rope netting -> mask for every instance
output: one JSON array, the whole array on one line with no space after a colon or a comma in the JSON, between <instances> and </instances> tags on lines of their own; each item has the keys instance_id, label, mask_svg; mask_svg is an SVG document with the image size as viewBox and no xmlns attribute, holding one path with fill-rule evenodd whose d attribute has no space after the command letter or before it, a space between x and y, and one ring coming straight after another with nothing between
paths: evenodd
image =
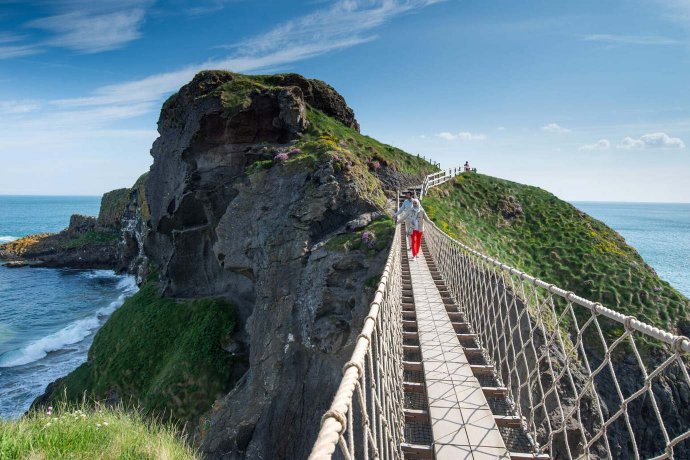
<instances>
[{"instance_id":1,"label":"rope netting","mask_svg":"<svg viewBox=\"0 0 690 460\"><path fill-rule=\"evenodd\" d=\"M396 228L390 252L379 285L350 360L344 366L343 377L330 408L323 416L318 437L309 459L330 459L339 447L339 457L347 459L399 459L403 458L401 444L404 438L405 421L404 417L402 321L401 233L399 224Z\"/></svg>"},{"instance_id":2,"label":"rope netting","mask_svg":"<svg viewBox=\"0 0 690 460\"><path fill-rule=\"evenodd\" d=\"M448 287L495 368L499 382L508 389L514 410L522 417L524 427L539 447L539 451L557 459L592 458L690 458L690 379L688 372L690 341L604 307L528 275L480 253L452 238L429 221L424 234L430 251Z\"/></svg>"},{"instance_id":3,"label":"rope netting","mask_svg":"<svg viewBox=\"0 0 690 460\"><path fill-rule=\"evenodd\" d=\"M520 418L538 453L545 453L556 459L611 458L690 459L690 341L685 337L674 335L549 284L482 254L447 235L431 222L427 222L424 235L430 253L448 288L484 351L486 360L496 368L495 381L508 389L510 407ZM401 442L405 441L401 291L401 230L398 224L383 274L350 361L344 366L343 377L330 408L324 415L310 459L363 458L402 459ZM452 178L453 174L442 171L427 177L422 186L422 193Z\"/></svg>"}]
</instances>

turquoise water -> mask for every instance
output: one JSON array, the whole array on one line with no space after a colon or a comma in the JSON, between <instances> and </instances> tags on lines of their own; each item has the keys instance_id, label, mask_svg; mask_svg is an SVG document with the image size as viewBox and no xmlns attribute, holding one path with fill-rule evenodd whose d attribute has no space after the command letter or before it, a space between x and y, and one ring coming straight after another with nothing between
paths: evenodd
<instances>
[{"instance_id":1,"label":"turquoise water","mask_svg":"<svg viewBox=\"0 0 690 460\"><path fill-rule=\"evenodd\" d=\"M16 417L25 411L33 400L44 391L46 385L57 378L63 376L85 361L87 352L95 333L111 313L123 303L126 297L137 290L132 277L118 275L108 270L84 270L31 268L11 269L0 266L0 417ZM66 227L71 214L97 215L101 197L58 197L0 196L0 244L33 233L58 231Z\"/></svg>"},{"instance_id":2,"label":"turquoise water","mask_svg":"<svg viewBox=\"0 0 690 460\"><path fill-rule=\"evenodd\" d=\"M574 202L573 205L608 225L622 235L628 243L637 249L647 263L655 269L661 278L667 281L686 296L690 297L690 204L627 203L585 202Z\"/></svg>"},{"instance_id":3,"label":"turquoise water","mask_svg":"<svg viewBox=\"0 0 690 460\"><path fill-rule=\"evenodd\" d=\"M94 216L98 215L100 203L100 197L94 196L77 197L43 196L6 196L0 195L0 243L11 241L19 237L35 233L48 232L57 232L67 227L70 214L80 214Z\"/></svg>"}]
</instances>

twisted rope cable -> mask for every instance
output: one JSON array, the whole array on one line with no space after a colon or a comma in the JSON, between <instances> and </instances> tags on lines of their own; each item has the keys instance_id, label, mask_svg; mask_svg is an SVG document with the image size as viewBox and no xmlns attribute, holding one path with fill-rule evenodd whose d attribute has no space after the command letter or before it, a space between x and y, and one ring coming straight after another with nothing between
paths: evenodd
<instances>
[{"instance_id":1,"label":"twisted rope cable","mask_svg":"<svg viewBox=\"0 0 690 460\"><path fill-rule=\"evenodd\" d=\"M339 446L342 455L348 459L358 456L365 458L403 459L401 445L404 435L404 422L402 380L402 325L401 232L399 224L395 230L393 241L381 279L360 333L357 337L351 358L344 366L342 379L329 410L324 414L318 436L309 456L310 460L330 459Z\"/></svg>"}]
</instances>

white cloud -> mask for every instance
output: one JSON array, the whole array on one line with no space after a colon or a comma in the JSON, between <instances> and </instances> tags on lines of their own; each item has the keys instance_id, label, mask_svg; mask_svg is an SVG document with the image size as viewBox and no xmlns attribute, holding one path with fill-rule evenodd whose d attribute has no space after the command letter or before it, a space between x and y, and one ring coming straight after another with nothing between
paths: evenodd
<instances>
[{"instance_id":1,"label":"white cloud","mask_svg":"<svg viewBox=\"0 0 690 460\"><path fill-rule=\"evenodd\" d=\"M609 149L611 144L609 140L605 139L601 139L595 143L582 145L579 149L580 150L602 150Z\"/></svg>"},{"instance_id":2,"label":"white cloud","mask_svg":"<svg viewBox=\"0 0 690 460\"><path fill-rule=\"evenodd\" d=\"M29 106L21 107L20 103L6 106L14 113L5 117L0 125L0 151L8 152L20 144L27 151L44 150L46 140L82 150L95 142L88 133L113 127L113 122L124 120L156 111L165 97L189 81L199 71L205 69L224 69L240 72L254 72L273 68L367 42L376 38L375 28L402 14L436 3L441 0L341 0L313 13L282 24L266 33L241 42L227 58L192 64L172 71L151 75L142 79L126 81L101 87L82 97L49 101L45 102L41 111L30 117L21 114L21 110L29 110ZM124 9L130 11L140 4L135 1L116 2L112 0L94 3L94 7L89 9L85 0L65 0L60 4L75 8L77 4L85 7L89 15L107 14ZM73 45L70 41L81 33L66 27L65 32L56 37L64 46ZM94 45L91 49L115 46L119 41L112 37ZM38 131L42 133L41 139L32 134ZM97 28L90 28L90 32L95 33ZM137 21L122 21L131 24ZM83 143L74 139L85 139ZM70 14L61 10L60 14Z\"/></svg>"},{"instance_id":3,"label":"white cloud","mask_svg":"<svg viewBox=\"0 0 690 460\"><path fill-rule=\"evenodd\" d=\"M153 75L140 79L104 86L97 89L89 96L54 101L55 105L65 108L73 108L106 105L151 104L151 111L160 103L161 99L189 81L199 71L205 69L224 69L240 72L252 72L302 60L368 42L376 38L371 32L377 27L401 14L436 3L443 0L342 0L329 7L284 23L266 33L243 41L231 47L235 52L226 58L195 64L173 71Z\"/></svg>"},{"instance_id":4,"label":"white cloud","mask_svg":"<svg viewBox=\"0 0 690 460\"><path fill-rule=\"evenodd\" d=\"M625 137L617 147L623 149L632 149L655 148L681 149L685 147L685 143L679 138L673 138L662 132L657 132L643 135L638 139L634 139L630 137Z\"/></svg>"},{"instance_id":5,"label":"white cloud","mask_svg":"<svg viewBox=\"0 0 690 460\"><path fill-rule=\"evenodd\" d=\"M40 107L40 105L37 101L29 100L18 101L14 100L10 100L8 101L0 101L0 114L22 114L34 111Z\"/></svg>"},{"instance_id":6,"label":"white cloud","mask_svg":"<svg viewBox=\"0 0 690 460\"><path fill-rule=\"evenodd\" d=\"M449 133L451 132L440 132L436 136L449 141L459 140L464 141L472 141L476 140L481 141L486 140L487 136L483 134L478 134L467 132Z\"/></svg>"},{"instance_id":7,"label":"white cloud","mask_svg":"<svg viewBox=\"0 0 690 460\"><path fill-rule=\"evenodd\" d=\"M540 128L541 130L546 132L561 133L568 133L572 130L562 127L556 123L550 123Z\"/></svg>"},{"instance_id":8,"label":"white cloud","mask_svg":"<svg viewBox=\"0 0 690 460\"><path fill-rule=\"evenodd\" d=\"M24 36L8 33L4 33L0 32L0 59L7 59L35 54L40 53L40 48L35 45L23 43L25 39Z\"/></svg>"},{"instance_id":9,"label":"white cloud","mask_svg":"<svg viewBox=\"0 0 690 460\"><path fill-rule=\"evenodd\" d=\"M588 35L583 38L586 41L592 41L606 43L614 45L677 45L682 44L682 42L671 38L655 35L625 35L603 34L591 34L593 35Z\"/></svg>"},{"instance_id":10,"label":"white cloud","mask_svg":"<svg viewBox=\"0 0 690 460\"><path fill-rule=\"evenodd\" d=\"M121 47L127 43L141 37L141 26L143 25L147 7L153 2L149 0L138 2L129 1L117 2L110 0L95 2L88 2L81 0L59 2L58 7L60 14L40 18L29 22L27 26L51 32L55 35L48 39L46 44L51 46L62 47L85 53L94 53L116 49Z\"/></svg>"},{"instance_id":11,"label":"white cloud","mask_svg":"<svg viewBox=\"0 0 690 460\"><path fill-rule=\"evenodd\" d=\"M496 129L499 131L505 131L506 129L505 127L501 126L500 126Z\"/></svg>"}]
</instances>

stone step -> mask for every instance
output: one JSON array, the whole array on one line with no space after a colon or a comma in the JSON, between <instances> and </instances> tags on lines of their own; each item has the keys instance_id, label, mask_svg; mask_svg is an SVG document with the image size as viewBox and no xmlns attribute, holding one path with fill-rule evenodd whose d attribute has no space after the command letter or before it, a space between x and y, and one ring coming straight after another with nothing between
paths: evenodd
<instances>
[{"instance_id":1,"label":"stone step","mask_svg":"<svg viewBox=\"0 0 690 460\"><path fill-rule=\"evenodd\" d=\"M432 446L405 443L401 443L401 448L404 454L406 459L421 459L425 460L434 458L434 451Z\"/></svg>"},{"instance_id":2,"label":"stone step","mask_svg":"<svg viewBox=\"0 0 690 460\"><path fill-rule=\"evenodd\" d=\"M493 415L496 422L497 426L507 428L521 428L522 426L523 418L519 416L513 415Z\"/></svg>"},{"instance_id":3,"label":"stone step","mask_svg":"<svg viewBox=\"0 0 690 460\"><path fill-rule=\"evenodd\" d=\"M532 460L536 459L541 460L546 460L552 458L547 454L540 454L526 453L522 453L510 452L509 454L511 460Z\"/></svg>"},{"instance_id":4,"label":"stone step","mask_svg":"<svg viewBox=\"0 0 690 460\"><path fill-rule=\"evenodd\" d=\"M404 391L408 392L421 393L425 392L425 384L420 382L409 382L405 381L404 383L403 381Z\"/></svg>"},{"instance_id":5,"label":"stone step","mask_svg":"<svg viewBox=\"0 0 690 460\"><path fill-rule=\"evenodd\" d=\"M429 418L429 412L426 410L416 409L412 409L404 408L405 421L411 421L428 422Z\"/></svg>"},{"instance_id":6,"label":"stone step","mask_svg":"<svg viewBox=\"0 0 690 460\"><path fill-rule=\"evenodd\" d=\"M422 362L408 361L403 361L403 367L405 370L414 371L421 371L423 370L423 366Z\"/></svg>"},{"instance_id":7,"label":"stone step","mask_svg":"<svg viewBox=\"0 0 690 460\"><path fill-rule=\"evenodd\" d=\"M503 396L507 396L508 394L508 389L505 387L482 387L482 390L485 395L486 396L490 397Z\"/></svg>"},{"instance_id":8,"label":"stone step","mask_svg":"<svg viewBox=\"0 0 690 460\"><path fill-rule=\"evenodd\" d=\"M492 365L481 365L477 364L475 365L470 365L471 371L476 375L493 375L494 371L494 366Z\"/></svg>"}]
</instances>

